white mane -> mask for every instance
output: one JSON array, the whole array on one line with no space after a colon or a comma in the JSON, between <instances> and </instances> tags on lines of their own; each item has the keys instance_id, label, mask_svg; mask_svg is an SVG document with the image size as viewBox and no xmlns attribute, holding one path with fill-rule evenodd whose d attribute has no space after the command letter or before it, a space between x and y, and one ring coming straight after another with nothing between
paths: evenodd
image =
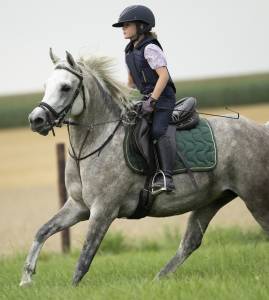
<instances>
[{"instance_id":1,"label":"white mane","mask_svg":"<svg viewBox=\"0 0 269 300\"><path fill-rule=\"evenodd\" d=\"M125 85L113 78L113 72L114 62L112 58L104 56L92 56L88 57L81 57L78 62L83 66L85 70L94 76L102 87L112 98L115 103L121 108L130 107L133 102L133 100L130 94L134 90L129 88Z\"/></svg>"}]
</instances>

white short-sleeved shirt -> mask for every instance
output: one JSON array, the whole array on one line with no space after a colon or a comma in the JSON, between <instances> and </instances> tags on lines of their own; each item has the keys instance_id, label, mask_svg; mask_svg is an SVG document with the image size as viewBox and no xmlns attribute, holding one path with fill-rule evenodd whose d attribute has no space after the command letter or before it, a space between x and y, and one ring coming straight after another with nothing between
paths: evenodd
<instances>
[{"instance_id":1,"label":"white short-sleeved shirt","mask_svg":"<svg viewBox=\"0 0 269 300\"><path fill-rule=\"evenodd\" d=\"M156 69L165 66L167 66L167 61L163 51L162 50L158 45L151 43L146 46L144 50L144 56L147 61L152 69ZM126 64L128 72L129 70L129 69L127 65Z\"/></svg>"},{"instance_id":2,"label":"white short-sleeved shirt","mask_svg":"<svg viewBox=\"0 0 269 300\"><path fill-rule=\"evenodd\" d=\"M167 66L167 63L166 58L162 50L158 45L154 44L151 43L146 46L144 50L144 56L147 61L152 69L156 69L162 67Z\"/></svg>"}]
</instances>

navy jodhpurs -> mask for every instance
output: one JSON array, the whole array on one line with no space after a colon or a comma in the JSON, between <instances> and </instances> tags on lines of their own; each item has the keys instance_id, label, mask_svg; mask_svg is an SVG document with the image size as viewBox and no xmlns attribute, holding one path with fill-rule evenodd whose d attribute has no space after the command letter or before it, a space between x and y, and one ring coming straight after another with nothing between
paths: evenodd
<instances>
[{"instance_id":1,"label":"navy jodhpurs","mask_svg":"<svg viewBox=\"0 0 269 300\"><path fill-rule=\"evenodd\" d=\"M165 134L171 119L172 113L175 106L175 96L169 97L161 96L158 100L156 104L154 112L153 111L152 122L151 133L152 139L156 140L160 138L161 136Z\"/></svg>"}]
</instances>

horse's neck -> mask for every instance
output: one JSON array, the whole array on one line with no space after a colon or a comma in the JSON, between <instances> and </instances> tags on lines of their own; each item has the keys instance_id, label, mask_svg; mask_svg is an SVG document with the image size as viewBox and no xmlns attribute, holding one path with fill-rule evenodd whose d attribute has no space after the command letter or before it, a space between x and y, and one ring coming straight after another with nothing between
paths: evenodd
<instances>
[{"instance_id":1,"label":"horse's neck","mask_svg":"<svg viewBox=\"0 0 269 300\"><path fill-rule=\"evenodd\" d=\"M108 108L103 99L99 97L93 98L93 96L87 104L85 111L78 117L76 118L76 122L83 124L92 124L93 126L89 134L82 153L88 152L93 150L99 146L100 141L104 141L109 135L111 130L109 129L116 126L117 122L109 123L107 122L111 121L118 120L121 114L116 112L118 110L112 110ZM70 129L72 143L76 151L79 151L82 144L88 131L88 128L84 126L72 126Z\"/></svg>"}]
</instances>

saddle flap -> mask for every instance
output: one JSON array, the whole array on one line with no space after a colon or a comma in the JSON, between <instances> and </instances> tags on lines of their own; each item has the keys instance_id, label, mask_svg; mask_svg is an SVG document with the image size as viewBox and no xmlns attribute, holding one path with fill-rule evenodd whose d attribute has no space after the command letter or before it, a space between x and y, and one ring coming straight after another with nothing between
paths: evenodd
<instances>
[{"instance_id":1,"label":"saddle flap","mask_svg":"<svg viewBox=\"0 0 269 300\"><path fill-rule=\"evenodd\" d=\"M139 151L142 155L146 162L149 163L149 158L151 154L150 139L151 141L150 134L150 127L146 119L144 118L140 118L137 123L134 130L133 134L135 141L137 147Z\"/></svg>"}]
</instances>

